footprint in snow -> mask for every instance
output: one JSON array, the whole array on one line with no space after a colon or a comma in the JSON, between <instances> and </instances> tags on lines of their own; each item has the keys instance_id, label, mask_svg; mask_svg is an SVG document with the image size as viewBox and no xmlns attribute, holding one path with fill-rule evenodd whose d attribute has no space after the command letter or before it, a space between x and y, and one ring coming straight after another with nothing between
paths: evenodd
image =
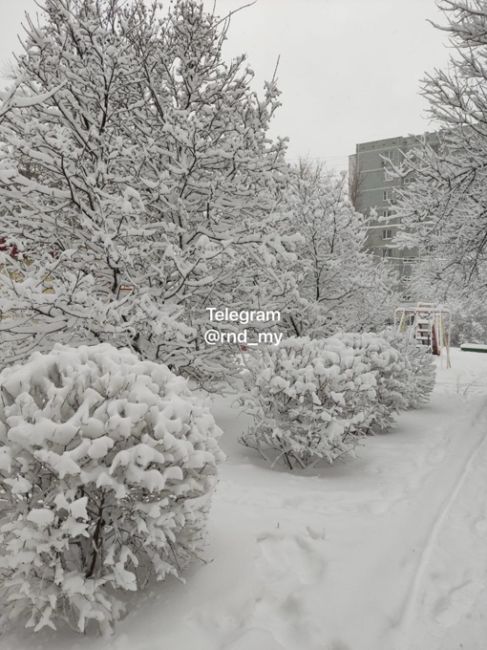
<instances>
[{"instance_id":1,"label":"footprint in snow","mask_svg":"<svg viewBox=\"0 0 487 650\"><path fill-rule=\"evenodd\" d=\"M467 581L454 588L447 594L438 600L434 609L434 617L437 622L444 627L450 627L463 620L472 609L480 593L484 590L484 586L481 582L475 581Z\"/></svg>"},{"instance_id":2,"label":"footprint in snow","mask_svg":"<svg viewBox=\"0 0 487 650\"><path fill-rule=\"evenodd\" d=\"M331 645L327 646L326 650L351 650L349 646L341 641L340 640L336 640L331 642Z\"/></svg>"},{"instance_id":3,"label":"footprint in snow","mask_svg":"<svg viewBox=\"0 0 487 650\"><path fill-rule=\"evenodd\" d=\"M482 519L475 522L474 527L475 532L480 536L483 537L487 535L487 519Z\"/></svg>"},{"instance_id":4,"label":"footprint in snow","mask_svg":"<svg viewBox=\"0 0 487 650\"><path fill-rule=\"evenodd\" d=\"M325 554L326 550L325 535L322 529L309 526L302 531L271 530L260 535L257 540L257 551L253 566L248 576L248 581L229 598L216 618L212 613L202 611L199 622L205 631L214 634L215 627L221 640L217 650L300 650L305 647L311 650L324 650L322 622L319 614L321 607L316 598L316 585L320 583L326 567ZM342 650L338 645L336 650Z\"/></svg>"},{"instance_id":5,"label":"footprint in snow","mask_svg":"<svg viewBox=\"0 0 487 650\"><path fill-rule=\"evenodd\" d=\"M295 577L299 584L308 585L318 582L323 574L326 564L323 554L323 547L324 533L307 527L306 534L287 534L283 532L272 532L261 535L258 539L261 556L258 564L263 574L268 574L270 578L278 579L280 575L287 579L291 576Z\"/></svg>"},{"instance_id":6,"label":"footprint in snow","mask_svg":"<svg viewBox=\"0 0 487 650\"><path fill-rule=\"evenodd\" d=\"M221 650L286 650L274 637L272 633L261 628L251 628L239 632L237 637L226 643L222 646Z\"/></svg>"},{"instance_id":7,"label":"footprint in snow","mask_svg":"<svg viewBox=\"0 0 487 650\"><path fill-rule=\"evenodd\" d=\"M429 452L427 459L430 464L432 465L436 465L441 463L445 459L446 453L445 449L443 448L434 448L433 450Z\"/></svg>"}]
</instances>

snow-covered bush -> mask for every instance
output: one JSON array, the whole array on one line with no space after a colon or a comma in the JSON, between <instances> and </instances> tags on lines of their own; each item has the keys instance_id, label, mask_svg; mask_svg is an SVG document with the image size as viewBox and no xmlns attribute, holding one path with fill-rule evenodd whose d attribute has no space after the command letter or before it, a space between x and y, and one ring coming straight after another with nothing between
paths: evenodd
<instances>
[{"instance_id":1,"label":"snow-covered bush","mask_svg":"<svg viewBox=\"0 0 487 650\"><path fill-rule=\"evenodd\" d=\"M312 340L304 338L285 338L279 346L260 348L249 355L246 362L248 371L246 375L247 393L242 398L243 407L252 417L252 426L240 439L244 445L258 449L269 461L268 451L274 456L274 463L283 457L290 468L297 465L304 467L320 459L330 462L353 449L357 442L361 430L372 416L371 408L375 403L376 379L352 350L337 340Z\"/></svg>"},{"instance_id":2,"label":"snow-covered bush","mask_svg":"<svg viewBox=\"0 0 487 650\"><path fill-rule=\"evenodd\" d=\"M376 401L373 411L373 415L367 424L368 431L372 433L389 429L394 420L394 415L408 407L408 403L405 393L408 383L408 376L406 360L403 355L381 336L371 333L345 333L335 335L333 339L341 342L352 349L368 371L373 373L376 379Z\"/></svg>"},{"instance_id":3,"label":"snow-covered bush","mask_svg":"<svg viewBox=\"0 0 487 650\"><path fill-rule=\"evenodd\" d=\"M406 380L403 395L407 403L407 408L419 408L425 405L429 400L435 384L436 374L436 369L433 356L428 347L424 346L418 345L416 341L406 334L391 332L385 332L384 336L396 350L398 350L405 360L406 367L405 372Z\"/></svg>"},{"instance_id":4,"label":"snow-covered bush","mask_svg":"<svg viewBox=\"0 0 487 650\"><path fill-rule=\"evenodd\" d=\"M173 374L166 366L138 359L131 351L104 344L71 348L58 345L47 355L36 353L25 363L0 372L0 624L20 618L36 630L65 621L83 632L90 622L96 622L102 631L108 630L124 609L116 593L137 591L151 576L160 581L170 574L178 576L187 562L200 549L218 460L221 456L216 440L220 432L206 405L190 391L185 380Z\"/></svg>"}]
</instances>

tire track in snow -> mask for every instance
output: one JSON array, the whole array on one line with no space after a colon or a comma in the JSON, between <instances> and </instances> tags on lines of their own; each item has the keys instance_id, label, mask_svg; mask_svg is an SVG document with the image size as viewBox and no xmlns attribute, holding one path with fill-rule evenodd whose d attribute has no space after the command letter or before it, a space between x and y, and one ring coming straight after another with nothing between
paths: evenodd
<instances>
[{"instance_id":1,"label":"tire track in snow","mask_svg":"<svg viewBox=\"0 0 487 650\"><path fill-rule=\"evenodd\" d=\"M487 442L487 425L484 434L476 443L464 462L451 491L443 503L426 539L403 608L398 628L399 632L399 641L397 645L397 650L411 650L410 645L411 630L416 610L416 606L420 596L422 586L429 563L430 564L440 531L467 478L480 451ZM476 412L469 424L472 428L476 425L487 408L487 398Z\"/></svg>"}]
</instances>

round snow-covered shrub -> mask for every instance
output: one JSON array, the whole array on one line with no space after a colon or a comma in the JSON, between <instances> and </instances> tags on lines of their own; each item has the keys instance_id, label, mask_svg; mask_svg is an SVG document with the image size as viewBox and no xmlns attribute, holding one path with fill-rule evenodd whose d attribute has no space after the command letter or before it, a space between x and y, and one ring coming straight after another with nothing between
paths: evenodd
<instances>
[{"instance_id":1,"label":"round snow-covered shrub","mask_svg":"<svg viewBox=\"0 0 487 650\"><path fill-rule=\"evenodd\" d=\"M304 467L319 459L330 462L353 449L364 425L372 417L371 408L375 401L376 379L352 350L339 341L313 340L303 338L285 338L279 346L261 347L248 356L246 377L247 392L242 400L245 409L252 417L252 426L241 438L241 443L258 450L270 461L284 459L290 469L296 466Z\"/></svg>"},{"instance_id":2,"label":"round snow-covered shrub","mask_svg":"<svg viewBox=\"0 0 487 650\"><path fill-rule=\"evenodd\" d=\"M56 346L50 354L35 353L25 364L2 370L0 378L0 624L20 618L36 630L63 620L83 631L91 620L105 632L124 611L116 591L137 591L152 577L160 581L170 574L177 575L201 546L218 461L222 457L215 439L221 434L207 406L190 391L185 380L174 375L166 366L138 359L131 351L105 344L75 348Z\"/></svg>"},{"instance_id":3,"label":"round snow-covered shrub","mask_svg":"<svg viewBox=\"0 0 487 650\"><path fill-rule=\"evenodd\" d=\"M337 340L353 350L368 371L373 373L376 379L376 402L374 406L373 413L367 424L367 431L371 433L384 431L390 428L394 421L394 415L407 408L408 402L405 393L408 383L408 374L406 361L403 355L381 336L371 333L346 333L334 335L333 340Z\"/></svg>"},{"instance_id":4,"label":"round snow-covered shrub","mask_svg":"<svg viewBox=\"0 0 487 650\"><path fill-rule=\"evenodd\" d=\"M403 395L407 404L407 408L413 409L420 408L429 402L433 390L435 385L436 375L436 368L433 355L427 346L420 345L406 333L386 332L383 335L397 351L398 350L405 360L406 366L406 378L405 387Z\"/></svg>"}]
</instances>

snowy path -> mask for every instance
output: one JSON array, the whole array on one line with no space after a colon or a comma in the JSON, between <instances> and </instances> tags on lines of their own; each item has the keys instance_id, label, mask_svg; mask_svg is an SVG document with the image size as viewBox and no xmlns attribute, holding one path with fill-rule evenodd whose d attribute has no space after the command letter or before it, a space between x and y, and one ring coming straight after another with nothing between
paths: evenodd
<instances>
[{"instance_id":1,"label":"snowy path","mask_svg":"<svg viewBox=\"0 0 487 650\"><path fill-rule=\"evenodd\" d=\"M456 352L453 356L453 369L438 371L438 384L430 407L401 415L393 432L366 440L355 460L311 471L307 476L268 468L236 441L239 433L246 425L245 419L235 414L228 403L218 403L214 409L225 432L223 444L228 455L214 502L210 525L209 563L193 567L185 585L174 582L147 596L120 625L117 635L111 641L45 633L33 639L27 632L0 639L1 650L245 650L481 650L487 649L487 355Z\"/></svg>"},{"instance_id":2,"label":"snowy path","mask_svg":"<svg viewBox=\"0 0 487 650\"><path fill-rule=\"evenodd\" d=\"M424 584L435 559L435 554L441 546L441 535L451 523L451 518L462 497L467 481L471 481L479 459L487 444L487 428L485 424L485 418L480 417L485 414L487 403L483 401L472 419L471 428L478 432L474 439L478 438L459 473L452 482L453 489L447 495L442 505L425 542L407 599L405 610L400 628L401 633L399 637L400 641L399 646L405 650L411 647L411 641L418 618L420 597L424 589Z\"/></svg>"}]
</instances>

